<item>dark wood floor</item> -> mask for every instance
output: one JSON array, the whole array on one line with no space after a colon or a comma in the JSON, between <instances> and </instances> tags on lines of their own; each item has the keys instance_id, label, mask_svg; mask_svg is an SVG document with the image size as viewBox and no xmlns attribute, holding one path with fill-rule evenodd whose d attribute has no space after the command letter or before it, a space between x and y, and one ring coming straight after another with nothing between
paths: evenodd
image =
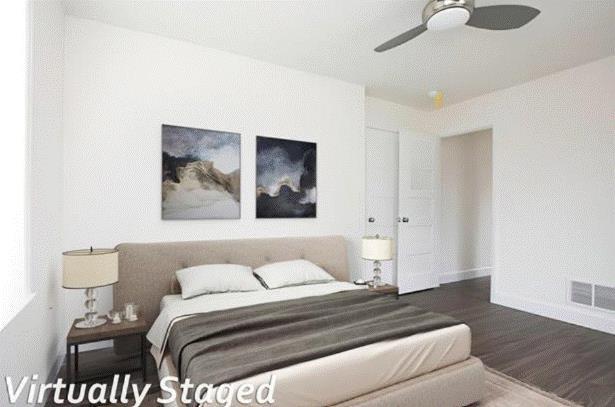
<instances>
[{"instance_id":1,"label":"dark wood floor","mask_svg":"<svg viewBox=\"0 0 615 407\"><path fill-rule=\"evenodd\" d=\"M86 383L88 387L96 383L105 383L109 385L113 382L113 375L119 372L130 372L131 376L130 383L138 384L139 390L143 388L144 383L140 368L140 358L138 354L133 356L119 356L114 353L112 347L103 349L80 352L79 361L79 383ZM158 375L155 362L152 356L148 352L147 359L147 374L145 383L151 384L149 394L156 393L160 390ZM57 404L53 402L53 396L49 396L47 400L46 407L76 405L65 403ZM66 379L66 367L63 363L57 376ZM151 400L141 406L146 407L158 406ZM85 402L78 405L80 407L92 406ZM66 393L62 391L62 398L66 398ZM132 397L132 391L128 391L128 396Z\"/></svg>"},{"instance_id":2,"label":"dark wood floor","mask_svg":"<svg viewBox=\"0 0 615 407\"><path fill-rule=\"evenodd\" d=\"M405 295L400 298L423 308L450 315L465 322L472 329L472 354L480 358L487 366L559 396L586 406L615 407L615 336L489 303L490 279L487 277L443 285L437 289Z\"/></svg>"},{"instance_id":3,"label":"dark wood floor","mask_svg":"<svg viewBox=\"0 0 615 407\"><path fill-rule=\"evenodd\" d=\"M534 386L585 406L615 407L615 336L489 303L490 282L489 277L448 284L432 290L401 296L400 301L408 301L420 307L453 316L469 325L472 331L472 354L478 357L488 366ZM138 366L138 358L127 359L114 356L110 350L85 352L81 357L81 371L84 378L94 374L111 374L115 371ZM157 373L151 357L148 361L148 382L153 384L152 392L158 389ZM135 372L135 382L139 382L139 373Z\"/></svg>"}]
</instances>

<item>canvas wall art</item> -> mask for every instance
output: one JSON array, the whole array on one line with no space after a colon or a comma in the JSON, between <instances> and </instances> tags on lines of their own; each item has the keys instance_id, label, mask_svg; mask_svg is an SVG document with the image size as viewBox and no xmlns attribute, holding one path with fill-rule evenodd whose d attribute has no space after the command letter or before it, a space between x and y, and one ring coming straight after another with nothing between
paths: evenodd
<instances>
[{"instance_id":1,"label":"canvas wall art","mask_svg":"<svg viewBox=\"0 0 615 407\"><path fill-rule=\"evenodd\" d=\"M256 142L256 197L256 218L316 218L317 200L317 182L316 172L317 154L316 143L265 137L258 136Z\"/></svg>"},{"instance_id":2,"label":"canvas wall art","mask_svg":"<svg viewBox=\"0 0 615 407\"><path fill-rule=\"evenodd\" d=\"M234 133L166 125L162 125L162 219L240 219L240 134Z\"/></svg>"}]
</instances>

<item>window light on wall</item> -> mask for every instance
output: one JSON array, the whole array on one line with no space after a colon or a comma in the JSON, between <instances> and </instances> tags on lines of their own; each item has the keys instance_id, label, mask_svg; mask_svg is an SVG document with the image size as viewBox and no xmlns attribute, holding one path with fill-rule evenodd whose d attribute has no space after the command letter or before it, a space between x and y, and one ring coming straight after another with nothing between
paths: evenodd
<instances>
[{"instance_id":1,"label":"window light on wall","mask_svg":"<svg viewBox=\"0 0 615 407\"><path fill-rule=\"evenodd\" d=\"M3 151L2 203L0 205L0 223L2 252L0 251L0 323L0 330L22 306L28 292L27 285L26 239L27 235L26 205L27 177L27 154L28 132L27 123L28 111L27 104L28 82L29 36L27 32L29 15L26 1L12 1L4 3L1 15L0 32L1 49L3 54L2 73L0 77L0 108L3 113L1 122Z\"/></svg>"}]
</instances>

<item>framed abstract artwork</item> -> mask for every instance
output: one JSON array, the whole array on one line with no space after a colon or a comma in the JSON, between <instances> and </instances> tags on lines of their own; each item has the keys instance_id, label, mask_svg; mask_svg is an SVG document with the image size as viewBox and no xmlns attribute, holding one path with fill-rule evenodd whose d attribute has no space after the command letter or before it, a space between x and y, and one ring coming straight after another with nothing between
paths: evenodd
<instances>
[{"instance_id":1,"label":"framed abstract artwork","mask_svg":"<svg viewBox=\"0 0 615 407\"><path fill-rule=\"evenodd\" d=\"M315 218L317 206L317 147L316 143L257 136L256 144L256 218Z\"/></svg>"},{"instance_id":2,"label":"framed abstract artwork","mask_svg":"<svg viewBox=\"0 0 615 407\"><path fill-rule=\"evenodd\" d=\"M228 132L167 125L162 125L162 219L240 219L240 177L241 147L240 134Z\"/></svg>"}]
</instances>

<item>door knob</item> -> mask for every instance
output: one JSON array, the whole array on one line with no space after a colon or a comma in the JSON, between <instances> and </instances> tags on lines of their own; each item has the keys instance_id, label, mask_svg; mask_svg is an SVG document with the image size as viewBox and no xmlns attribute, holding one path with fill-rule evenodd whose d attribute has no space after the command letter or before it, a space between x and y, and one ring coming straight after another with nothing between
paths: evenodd
<instances>
[{"instance_id":1,"label":"door knob","mask_svg":"<svg viewBox=\"0 0 615 407\"><path fill-rule=\"evenodd\" d=\"M369 217L368 220L369 223L373 223L375 222L375 218L373 217Z\"/></svg>"},{"instance_id":2,"label":"door knob","mask_svg":"<svg viewBox=\"0 0 615 407\"><path fill-rule=\"evenodd\" d=\"M403 217L402 220L402 222L407 223L409 222L409 218L407 217Z\"/></svg>"}]
</instances>

